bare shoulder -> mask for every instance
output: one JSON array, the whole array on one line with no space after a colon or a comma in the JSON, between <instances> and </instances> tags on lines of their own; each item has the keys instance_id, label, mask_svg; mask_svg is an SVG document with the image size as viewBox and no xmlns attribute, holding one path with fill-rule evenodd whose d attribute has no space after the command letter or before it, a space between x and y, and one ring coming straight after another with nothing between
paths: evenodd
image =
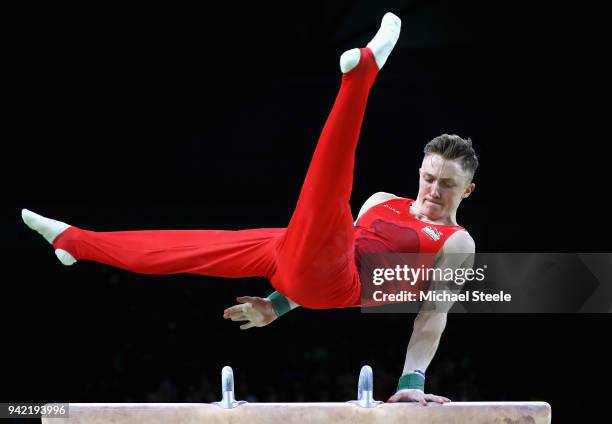
<instances>
[{"instance_id":1,"label":"bare shoulder","mask_svg":"<svg viewBox=\"0 0 612 424\"><path fill-rule=\"evenodd\" d=\"M444 253L475 253L475 242L469 233L465 230L459 230L452 234L444 243L443 248Z\"/></svg>"},{"instance_id":2,"label":"bare shoulder","mask_svg":"<svg viewBox=\"0 0 612 424\"><path fill-rule=\"evenodd\" d=\"M393 199L400 198L400 197L390 193L384 192L377 192L370 196L366 202L373 201L371 202L376 202L376 204Z\"/></svg>"},{"instance_id":3,"label":"bare shoulder","mask_svg":"<svg viewBox=\"0 0 612 424\"><path fill-rule=\"evenodd\" d=\"M390 193L384 192L376 192L366 200L360 209L357 219L355 222L356 223L362 215L368 211L372 207L392 199L400 198L400 197Z\"/></svg>"}]
</instances>

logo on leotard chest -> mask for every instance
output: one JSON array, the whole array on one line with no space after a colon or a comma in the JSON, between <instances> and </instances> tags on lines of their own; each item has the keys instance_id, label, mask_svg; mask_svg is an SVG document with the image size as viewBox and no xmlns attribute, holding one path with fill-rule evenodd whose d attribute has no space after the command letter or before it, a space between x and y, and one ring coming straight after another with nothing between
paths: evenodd
<instances>
[{"instance_id":1,"label":"logo on leotard chest","mask_svg":"<svg viewBox=\"0 0 612 424\"><path fill-rule=\"evenodd\" d=\"M422 231L435 241L439 241L443 234L443 233L436 229L429 226L425 226L427 227L422 228Z\"/></svg>"},{"instance_id":2,"label":"logo on leotard chest","mask_svg":"<svg viewBox=\"0 0 612 424\"><path fill-rule=\"evenodd\" d=\"M382 204L384 205L382 206L388 209L389 209L397 214L400 214L400 211L386 204Z\"/></svg>"}]
</instances>

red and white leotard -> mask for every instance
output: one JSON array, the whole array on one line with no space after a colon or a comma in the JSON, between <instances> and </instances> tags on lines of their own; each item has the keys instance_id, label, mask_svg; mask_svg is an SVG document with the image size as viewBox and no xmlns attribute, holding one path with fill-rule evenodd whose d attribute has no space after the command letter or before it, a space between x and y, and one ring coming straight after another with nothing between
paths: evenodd
<instances>
[{"instance_id":1,"label":"red and white leotard","mask_svg":"<svg viewBox=\"0 0 612 424\"><path fill-rule=\"evenodd\" d=\"M396 198L381 203L370 208L360 217L355 227L355 253L356 261L364 253L390 252L403 253L438 253L448 238L457 231L465 229L460 226L452 226L427 223L416 218L408 211L414 200L405 198Z\"/></svg>"},{"instance_id":2,"label":"red and white leotard","mask_svg":"<svg viewBox=\"0 0 612 424\"><path fill-rule=\"evenodd\" d=\"M417 219L409 211L414 199L400 198L394 198L376 205L367 210L359 219L355 228L355 264L360 273L361 300L360 306L377 306L372 300L373 290L384 289L386 293L396 293L400 290L405 289L414 290L414 287L407 283L402 284L397 282L378 287L372 286L371 275L373 269L383 267L392 269L396 265L409 265L413 267L430 267L434 265L434 259L448 238L456 232L465 229L461 226L432 224ZM392 255L388 253L407 253L419 255Z\"/></svg>"}]
</instances>

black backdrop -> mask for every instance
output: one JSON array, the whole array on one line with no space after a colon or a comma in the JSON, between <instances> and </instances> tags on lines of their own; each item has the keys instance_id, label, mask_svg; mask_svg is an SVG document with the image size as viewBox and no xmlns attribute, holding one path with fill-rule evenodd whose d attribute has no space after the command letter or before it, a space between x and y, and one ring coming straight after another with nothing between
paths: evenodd
<instances>
[{"instance_id":1,"label":"black backdrop","mask_svg":"<svg viewBox=\"0 0 612 424\"><path fill-rule=\"evenodd\" d=\"M430 1L359 2L297 3L290 6L224 4L199 10L131 9L8 10L6 98L2 214L2 398L8 401L212 401L219 397L219 370L227 363L235 368L238 397L261 401L341 401L354 398L359 367L366 363L374 366L376 398L389 397L401 372L413 315L362 315L357 311L294 311L269 327L242 332L221 314L237 295L267 295L272 289L264 279L230 280L183 275L141 276L90 263L61 267L47 244L22 224L18 212L24 207L87 229L98 230L280 227L287 223L320 130L339 86L338 57L344 50L366 44L386 10L403 18L402 36L371 94L358 150L352 205L354 212L375 190L415 197L422 146L444 131L472 138L481 160L476 192L459 208L458 222L470 230L480 252L609 252L607 143L605 110L597 105L604 97L600 13L588 6ZM609 335L610 315L452 315L428 374L428 390L459 400L543 400L551 403L556 421L583 410L585 401L599 397L598 381L609 368L610 348L601 343Z\"/></svg>"}]
</instances>

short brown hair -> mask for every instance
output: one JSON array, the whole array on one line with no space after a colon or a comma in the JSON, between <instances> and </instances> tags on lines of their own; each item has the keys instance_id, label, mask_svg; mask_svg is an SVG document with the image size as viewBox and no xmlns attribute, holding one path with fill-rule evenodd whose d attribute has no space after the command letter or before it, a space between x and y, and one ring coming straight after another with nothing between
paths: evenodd
<instances>
[{"instance_id":1,"label":"short brown hair","mask_svg":"<svg viewBox=\"0 0 612 424\"><path fill-rule=\"evenodd\" d=\"M472 142L470 138L464 139L457 135L442 134L436 137L426 144L424 150L424 155L437 154L448 160L459 159L463 169L471 175L470 179L473 177L479 164L478 158L475 151L472 146Z\"/></svg>"}]
</instances>

